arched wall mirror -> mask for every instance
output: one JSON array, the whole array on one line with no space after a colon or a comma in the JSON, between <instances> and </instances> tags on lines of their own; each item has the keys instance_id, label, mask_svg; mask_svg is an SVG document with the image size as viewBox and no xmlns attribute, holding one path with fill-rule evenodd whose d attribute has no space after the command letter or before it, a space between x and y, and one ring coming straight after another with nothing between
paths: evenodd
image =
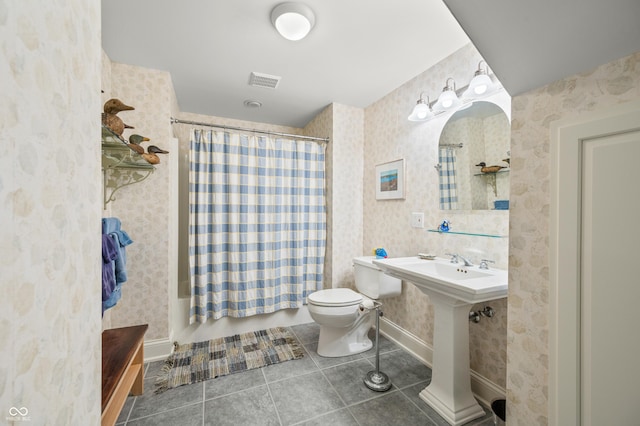
<instances>
[{"instance_id":1,"label":"arched wall mirror","mask_svg":"<svg viewBox=\"0 0 640 426\"><path fill-rule=\"evenodd\" d=\"M436 166L439 176L440 209L445 210L508 210L509 190L510 141L510 122L504 111L495 103L483 101L476 101L466 108L457 111L447 121L443 129L439 140L438 153L439 162Z\"/></svg>"}]
</instances>

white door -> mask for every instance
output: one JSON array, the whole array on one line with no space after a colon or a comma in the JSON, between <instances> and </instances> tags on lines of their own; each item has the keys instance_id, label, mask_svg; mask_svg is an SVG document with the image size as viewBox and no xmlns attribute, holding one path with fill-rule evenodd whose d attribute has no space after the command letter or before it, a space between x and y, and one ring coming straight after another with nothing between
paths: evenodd
<instances>
[{"instance_id":1,"label":"white door","mask_svg":"<svg viewBox=\"0 0 640 426\"><path fill-rule=\"evenodd\" d=\"M581 290L581 415L582 425L640 425L640 331L638 327L638 316L640 306L640 131L631 132L594 138L583 142Z\"/></svg>"},{"instance_id":2,"label":"white door","mask_svg":"<svg viewBox=\"0 0 640 426\"><path fill-rule=\"evenodd\" d=\"M553 127L552 164L551 266L550 377L550 425L640 425L640 333L636 319L640 306L640 103L636 102L602 113L582 118L580 122L558 123Z\"/></svg>"}]
</instances>

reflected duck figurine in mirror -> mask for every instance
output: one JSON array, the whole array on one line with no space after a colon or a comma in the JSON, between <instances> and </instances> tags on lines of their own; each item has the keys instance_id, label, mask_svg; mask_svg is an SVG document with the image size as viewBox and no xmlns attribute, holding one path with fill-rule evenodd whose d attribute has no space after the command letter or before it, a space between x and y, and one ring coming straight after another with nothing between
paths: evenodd
<instances>
[{"instance_id":1,"label":"reflected duck figurine in mirror","mask_svg":"<svg viewBox=\"0 0 640 426\"><path fill-rule=\"evenodd\" d=\"M494 165L492 166L487 166L485 162L481 162L475 165L481 167L480 171L483 173L495 173L502 169L507 167Z\"/></svg>"}]
</instances>

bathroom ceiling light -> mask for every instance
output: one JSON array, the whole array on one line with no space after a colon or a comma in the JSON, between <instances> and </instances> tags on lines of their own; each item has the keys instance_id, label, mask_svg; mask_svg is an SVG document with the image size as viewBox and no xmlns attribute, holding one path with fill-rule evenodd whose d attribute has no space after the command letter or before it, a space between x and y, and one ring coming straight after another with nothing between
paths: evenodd
<instances>
[{"instance_id":1,"label":"bathroom ceiling light","mask_svg":"<svg viewBox=\"0 0 640 426\"><path fill-rule=\"evenodd\" d=\"M428 119L434 115L429 104L429 99L428 95L426 103L423 98L424 91L422 92L418 100L411 113L408 117L408 120L413 121L424 121Z\"/></svg>"},{"instance_id":2,"label":"bathroom ceiling light","mask_svg":"<svg viewBox=\"0 0 640 426\"><path fill-rule=\"evenodd\" d=\"M455 88L455 82L452 78L448 78L445 86L436 103L432 108L436 111L444 111L455 108L459 106L461 102L456 93ZM448 84L451 80L452 85Z\"/></svg>"},{"instance_id":3,"label":"bathroom ceiling light","mask_svg":"<svg viewBox=\"0 0 640 426\"><path fill-rule=\"evenodd\" d=\"M480 98L491 94L494 90L494 84L488 74L488 70L485 62L481 60L478 65L478 69L475 73L467 89L463 94L463 98L474 99ZM484 62L484 70L482 65Z\"/></svg>"},{"instance_id":4,"label":"bathroom ceiling light","mask_svg":"<svg viewBox=\"0 0 640 426\"><path fill-rule=\"evenodd\" d=\"M295 41L304 39L314 26L315 22L315 16L311 8L304 4L292 2L278 4L271 12L271 20L274 26L283 37L289 40Z\"/></svg>"}]
</instances>

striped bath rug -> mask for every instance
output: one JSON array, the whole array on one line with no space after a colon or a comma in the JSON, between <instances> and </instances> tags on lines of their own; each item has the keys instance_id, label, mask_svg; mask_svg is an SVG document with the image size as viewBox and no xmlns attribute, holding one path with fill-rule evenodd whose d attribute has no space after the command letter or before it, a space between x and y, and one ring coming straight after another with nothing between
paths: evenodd
<instances>
[{"instance_id":1,"label":"striped bath rug","mask_svg":"<svg viewBox=\"0 0 640 426\"><path fill-rule=\"evenodd\" d=\"M226 375L240 372L303 357L303 351L296 339L288 328L278 327L258 331L240 334L208 341L181 345L176 345L175 350L166 361L161 374L157 380L155 393L161 393L172 388L203 381Z\"/></svg>"}]
</instances>

